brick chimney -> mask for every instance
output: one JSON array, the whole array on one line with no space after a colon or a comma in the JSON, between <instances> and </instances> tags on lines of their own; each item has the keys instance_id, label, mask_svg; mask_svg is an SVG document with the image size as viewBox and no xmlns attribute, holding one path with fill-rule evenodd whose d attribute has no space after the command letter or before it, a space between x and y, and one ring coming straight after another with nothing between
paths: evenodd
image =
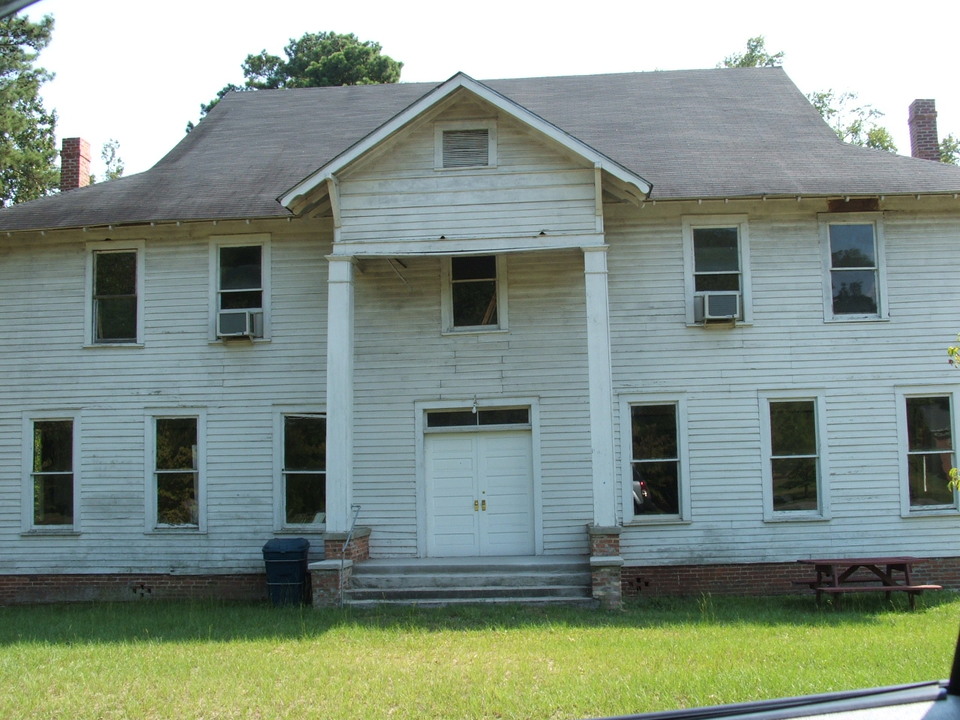
<instances>
[{"instance_id":1,"label":"brick chimney","mask_svg":"<svg viewBox=\"0 0 960 720\"><path fill-rule=\"evenodd\" d=\"M61 159L61 174L60 191L64 192L89 185L90 181L90 148L89 143L81 138L64 138L62 142Z\"/></svg>"},{"instance_id":2,"label":"brick chimney","mask_svg":"<svg viewBox=\"0 0 960 720\"><path fill-rule=\"evenodd\" d=\"M935 100L931 99L916 99L909 107L909 124L911 144L911 153L913 157L939 162L941 159L937 126Z\"/></svg>"}]
</instances>

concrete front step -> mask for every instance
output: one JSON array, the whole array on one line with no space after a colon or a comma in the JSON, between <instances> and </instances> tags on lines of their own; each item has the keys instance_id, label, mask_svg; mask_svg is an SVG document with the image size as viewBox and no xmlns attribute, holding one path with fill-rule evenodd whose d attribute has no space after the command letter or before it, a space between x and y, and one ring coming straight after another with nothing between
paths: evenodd
<instances>
[{"instance_id":1,"label":"concrete front step","mask_svg":"<svg viewBox=\"0 0 960 720\"><path fill-rule=\"evenodd\" d=\"M592 604L590 566L584 556L538 556L534 557L411 559L378 559L359 562L354 567L351 589L345 592L345 602L354 605L385 603L400 604L435 605L477 602L563 603Z\"/></svg>"}]
</instances>

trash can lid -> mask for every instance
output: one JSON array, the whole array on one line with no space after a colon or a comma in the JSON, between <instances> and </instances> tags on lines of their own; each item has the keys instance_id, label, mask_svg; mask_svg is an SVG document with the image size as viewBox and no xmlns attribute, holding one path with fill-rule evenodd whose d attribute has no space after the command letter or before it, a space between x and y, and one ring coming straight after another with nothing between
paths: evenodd
<instances>
[{"instance_id":1,"label":"trash can lid","mask_svg":"<svg viewBox=\"0 0 960 720\"><path fill-rule=\"evenodd\" d=\"M262 548L263 552L288 553L305 553L309 548L309 541L304 538L276 538L268 541Z\"/></svg>"}]
</instances>

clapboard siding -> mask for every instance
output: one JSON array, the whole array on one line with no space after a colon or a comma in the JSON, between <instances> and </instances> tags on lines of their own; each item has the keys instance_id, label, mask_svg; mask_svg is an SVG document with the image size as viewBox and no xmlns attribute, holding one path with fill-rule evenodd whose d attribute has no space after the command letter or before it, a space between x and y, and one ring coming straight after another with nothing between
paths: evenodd
<instances>
[{"instance_id":1,"label":"clapboard siding","mask_svg":"<svg viewBox=\"0 0 960 720\"><path fill-rule=\"evenodd\" d=\"M144 242L144 334L142 347L84 347L84 280L87 242L105 239L96 233L64 232L4 246L0 273L1 313L10 341L0 357L6 392L0 413L0 572L241 572L262 569L261 545L274 535L275 414L281 410L323 407L325 390L326 261L331 245L329 227L312 222L170 226L113 230L109 235L115 242ZM202 414L205 445L206 532L145 532L146 494L150 482L144 443L152 415ZM39 412L76 414L79 438L77 507L80 533L71 535L21 534L22 467L24 448L22 418ZM211 236L270 234L273 336L269 343L210 343L209 274Z\"/></svg>"},{"instance_id":2,"label":"clapboard siding","mask_svg":"<svg viewBox=\"0 0 960 720\"><path fill-rule=\"evenodd\" d=\"M810 555L909 553L935 555L954 552L960 532L956 517L901 518L901 479L896 390L902 387L957 388L960 377L945 363L945 349L960 326L955 278L960 270L960 220L955 211L928 215L894 210L884 216L886 288L890 317L886 322L824 322L823 269L817 214L826 210L817 203L752 204L729 212L748 212L753 320L752 326L710 331L685 326L681 215L715 214L693 205L670 210L617 211L607 219L615 391L624 398L683 397L686 403L691 515L689 524L635 524L621 536L626 561L635 564L784 561ZM760 394L799 390L823 393L829 473L823 485L830 499L830 519L810 522L763 522ZM618 438L630 431L619 427Z\"/></svg>"},{"instance_id":3,"label":"clapboard siding","mask_svg":"<svg viewBox=\"0 0 960 720\"><path fill-rule=\"evenodd\" d=\"M340 240L345 244L445 237L482 237L576 233L596 232L595 176L593 167L562 152L526 130L506 115L491 115L491 109L471 104L452 108L404 132L391 142L389 152L378 152L339 176L340 213L343 226ZM435 123L468 118L491 119L496 120L497 160L495 168L439 170L435 169Z\"/></svg>"}]
</instances>

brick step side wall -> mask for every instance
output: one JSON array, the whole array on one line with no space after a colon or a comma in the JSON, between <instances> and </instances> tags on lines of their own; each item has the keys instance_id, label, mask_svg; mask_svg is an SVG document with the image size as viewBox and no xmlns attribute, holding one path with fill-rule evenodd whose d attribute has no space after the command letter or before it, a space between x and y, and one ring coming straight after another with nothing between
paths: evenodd
<instances>
[{"instance_id":1,"label":"brick step side wall","mask_svg":"<svg viewBox=\"0 0 960 720\"><path fill-rule=\"evenodd\" d=\"M804 591L803 587L794 583L812 580L815 574L811 567L792 562L787 563L657 566L623 566L621 577L621 587L624 596L650 595L677 596L707 593L722 595L766 595L793 594ZM934 558L919 560L913 567L913 581L918 584L938 584L947 589L960 590L960 558Z\"/></svg>"}]
</instances>

